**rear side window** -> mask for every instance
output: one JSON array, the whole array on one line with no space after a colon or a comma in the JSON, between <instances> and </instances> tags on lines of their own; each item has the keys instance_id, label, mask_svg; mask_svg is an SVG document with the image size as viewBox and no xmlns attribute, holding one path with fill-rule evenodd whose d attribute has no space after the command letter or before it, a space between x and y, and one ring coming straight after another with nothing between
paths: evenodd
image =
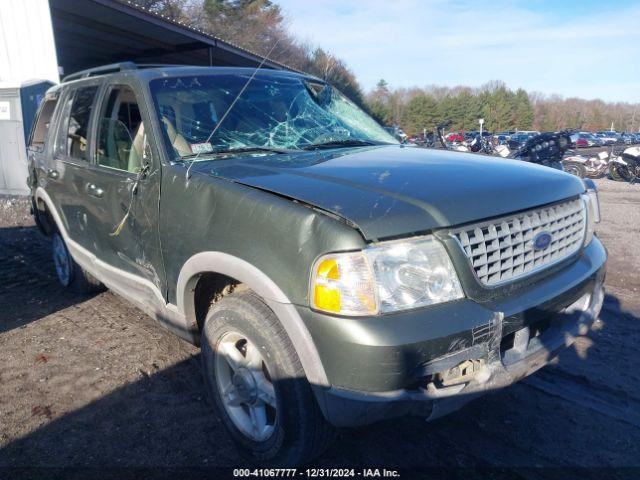
<instances>
[{"instance_id":1,"label":"rear side window","mask_svg":"<svg viewBox=\"0 0 640 480\"><path fill-rule=\"evenodd\" d=\"M57 98L53 98L45 99L39 111L36 121L34 125L29 144L29 148L36 150L42 150L49 130L51 119L57 103Z\"/></svg>"},{"instance_id":2,"label":"rear side window","mask_svg":"<svg viewBox=\"0 0 640 480\"><path fill-rule=\"evenodd\" d=\"M63 112L57 147L59 154L83 161L89 161L88 150L88 138L89 124L94 101L98 87L96 86L90 86L76 89L67 100Z\"/></svg>"},{"instance_id":3,"label":"rear side window","mask_svg":"<svg viewBox=\"0 0 640 480\"><path fill-rule=\"evenodd\" d=\"M119 86L112 88L106 98L98 120L97 135L97 158L99 165L134 173L138 172L141 164L145 139L144 126L142 122L139 107L133 91L129 87Z\"/></svg>"}]
</instances>

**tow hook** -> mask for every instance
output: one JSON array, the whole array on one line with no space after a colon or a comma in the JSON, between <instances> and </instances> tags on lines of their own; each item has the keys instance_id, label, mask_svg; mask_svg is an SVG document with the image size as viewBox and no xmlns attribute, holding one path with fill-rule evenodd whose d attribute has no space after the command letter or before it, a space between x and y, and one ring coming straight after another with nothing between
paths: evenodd
<instances>
[{"instance_id":1,"label":"tow hook","mask_svg":"<svg viewBox=\"0 0 640 480\"><path fill-rule=\"evenodd\" d=\"M439 384L445 387L462 384L471 381L481 370L484 362L479 359L470 359L472 360L467 360L452 368L443 372L436 373L436 379Z\"/></svg>"}]
</instances>

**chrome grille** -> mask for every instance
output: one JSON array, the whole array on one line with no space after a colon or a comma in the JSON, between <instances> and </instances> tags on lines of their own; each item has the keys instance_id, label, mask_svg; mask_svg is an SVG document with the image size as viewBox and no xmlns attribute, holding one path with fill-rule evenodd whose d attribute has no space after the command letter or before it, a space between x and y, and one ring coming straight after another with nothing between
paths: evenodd
<instances>
[{"instance_id":1,"label":"chrome grille","mask_svg":"<svg viewBox=\"0 0 640 480\"><path fill-rule=\"evenodd\" d=\"M586 219L584 204L580 198L562 203L467 226L453 231L452 234L457 238L481 283L487 286L492 286L516 280L530 273L558 262L578 251L582 244ZM534 238L541 232L548 232L553 237L547 248L537 250L533 247Z\"/></svg>"}]
</instances>

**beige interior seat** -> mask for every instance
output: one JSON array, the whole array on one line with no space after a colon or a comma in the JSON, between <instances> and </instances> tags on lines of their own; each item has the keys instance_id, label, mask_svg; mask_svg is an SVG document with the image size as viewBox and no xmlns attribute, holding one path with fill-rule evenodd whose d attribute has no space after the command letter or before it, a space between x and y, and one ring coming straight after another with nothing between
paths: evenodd
<instances>
[{"instance_id":1,"label":"beige interior seat","mask_svg":"<svg viewBox=\"0 0 640 480\"><path fill-rule=\"evenodd\" d=\"M180 155L188 155L192 153L190 145L186 140L181 134L177 132L175 128L169 119L165 116L162 116L162 121L165 127L170 141L173 147L178 153Z\"/></svg>"},{"instance_id":2,"label":"beige interior seat","mask_svg":"<svg viewBox=\"0 0 640 480\"><path fill-rule=\"evenodd\" d=\"M132 142L131 148L128 159L127 171L136 173L140 171L140 168L142 164L143 151L144 147L144 139L145 135L143 122L140 122Z\"/></svg>"}]
</instances>

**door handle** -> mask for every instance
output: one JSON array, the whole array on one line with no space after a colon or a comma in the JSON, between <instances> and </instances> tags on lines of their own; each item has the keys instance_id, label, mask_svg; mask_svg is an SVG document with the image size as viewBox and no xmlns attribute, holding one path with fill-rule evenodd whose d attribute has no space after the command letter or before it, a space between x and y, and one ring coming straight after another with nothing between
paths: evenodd
<instances>
[{"instance_id":1,"label":"door handle","mask_svg":"<svg viewBox=\"0 0 640 480\"><path fill-rule=\"evenodd\" d=\"M52 179L54 179L54 180L59 178L59 173L57 170L53 169L48 169L47 172L47 176Z\"/></svg>"},{"instance_id":2,"label":"door handle","mask_svg":"<svg viewBox=\"0 0 640 480\"><path fill-rule=\"evenodd\" d=\"M86 185L86 190L87 194L96 198L102 198L104 194L104 190L101 188L92 183L90 183Z\"/></svg>"}]
</instances>

